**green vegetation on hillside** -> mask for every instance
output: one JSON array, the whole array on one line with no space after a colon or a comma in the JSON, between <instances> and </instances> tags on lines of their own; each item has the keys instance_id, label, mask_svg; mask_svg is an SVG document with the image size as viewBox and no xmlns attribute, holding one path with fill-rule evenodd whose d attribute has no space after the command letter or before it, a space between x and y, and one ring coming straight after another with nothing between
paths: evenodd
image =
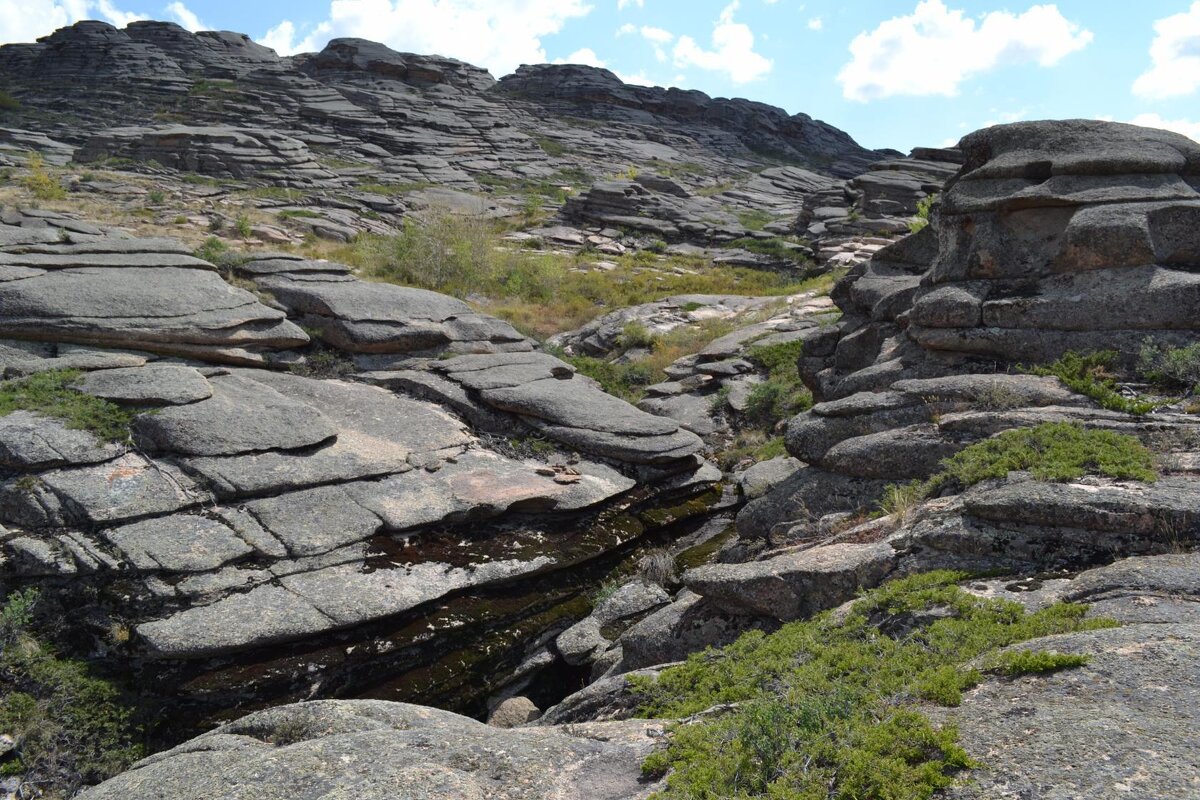
<instances>
[{"instance_id":1,"label":"green vegetation on hillside","mask_svg":"<svg viewBox=\"0 0 1200 800\"><path fill-rule=\"evenodd\" d=\"M1166 346L1147 340L1142 346L1139 353L1138 371L1141 376L1151 382L1164 387L1193 393L1200 392L1200 343L1180 347Z\"/></svg>"},{"instance_id":2,"label":"green vegetation on hillside","mask_svg":"<svg viewBox=\"0 0 1200 800\"><path fill-rule=\"evenodd\" d=\"M139 729L121 692L111 683L93 674L85 662L60 658L30 631L34 609L39 599L36 589L9 594L0 613L0 730L16 739L17 747L0 760L0 775L20 775L28 787L37 789L37 796L52 799L70 797L83 785L97 783L122 771L143 755Z\"/></svg>"},{"instance_id":3,"label":"green vegetation on hillside","mask_svg":"<svg viewBox=\"0 0 1200 800\"><path fill-rule=\"evenodd\" d=\"M6 91L0 90L0 111L14 111L20 109L21 105L19 101L13 97Z\"/></svg>"},{"instance_id":4,"label":"green vegetation on hillside","mask_svg":"<svg viewBox=\"0 0 1200 800\"><path fill-rule=\"evenodd\" d=\"M523 332L540 339L579 326L611 310L656 301L677 294L787 295L833 282L830 275L800 283L788 276L758 270L714 265L702 258L645 254L611 258L618 266L608 271L587 268L600 257L590 253L566 254L526 250L504 245L499 227L486 219L445 214L419 224L410 221L399 236L360 236L353 244L323 249L319 255L359 267L368 278L435 290L469 300L484 312L504 318Z\"/></svg>"},{"instance_id":5,"label":"green vegetation on hillside","mask_svg":"<svg viewBox=\"0 0 1200 800\"><path fill-rule=\"evenodd\" d=\"M910 232L914 233L918 232L928 226L932 209L938 198L938 194L932 194L918 201L916 218L909 222L908 225Z\"/></svg>"},{"instance_id":6,"label":"green vegetation on hillside","mask_svg":"<svg viewBox=\"0 0 1200 800\"><path fill-rule=\"evenodd\" d=\"M46 168L44 160L41 154L35 151L29 151L27 158L27 163L29 174L23 178L22 183L38 200L60 200L66 198L66 192L58 180L51 175Z\"/></svg>"},{"instance_id":7,"label":"green vegetation on hillside","mask_svg":"<svg viewBox=\"0 0 1200 800\"><path fill-rule=\"evenodd\" d=\"M0 417L19 411L29 411L63 420L68 428L90 431L101 440L120 442L129 439L131 423L139 410L126 408L72 388L72 384L83 374L76 370L53 370L35 374L29 377L0 382Z\"/></svg>"},{"instance_id":8,"label":"green vegetation on hillside","mask_svg":"<svg viewBox=\"0 0 1200 800\"><path fill-rule=\"evenodd\" d=\"M954 726L937 727L920 711L920 701L955 707L965 691L984 678L974 659L1007 675L1079 666L1086 658L1038 652L1022 656L997 655L998 648L1048 635L1115 626L1111 620L1084 618L1086 606L1062 603L1031 613L1015 602L977 598L956 585L965 574L941 571L900 579L864 595L843 618L829 611L808 621L789 623L774 633L748 632L727 648L697 653L654 678L634 679L633 686L644 698L641 714L663 718L681 718L724 704L737 704L726 710L673 728L668 749L647 759L643 770L654 775L670 772L663 800L727 800L731 798L771 798L775 800L922 800L955 781L956 772L978 765L958 744ZM904 631L893 638L882 631Z\"/></svg>"}]
</instances>

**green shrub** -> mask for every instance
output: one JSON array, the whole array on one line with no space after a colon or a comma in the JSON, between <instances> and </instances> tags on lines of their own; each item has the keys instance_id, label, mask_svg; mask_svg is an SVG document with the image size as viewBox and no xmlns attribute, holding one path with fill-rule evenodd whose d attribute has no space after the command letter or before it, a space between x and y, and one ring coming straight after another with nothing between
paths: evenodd
<instances>
[{"instance_id":1,"label":"green shrub","mask_svg":"<svg viewBox=\"0 0 1200 800\"><path fill-rule=\"evenodd\" d=\"M14 98L6 91L0 90L0 112L5 111L14 111L20 109L21 105L19 101Z\"/></svg>"},{"instance_id":2,"label":"green shrub","mask_svg":"<svg viewBox=\"0 0 1200 800\"><path fill-rule=\"evenodd\" d=\"M1200 392L1200 343L1179 347L1155 344L1152 340L1146 340L1140 349L1138 371L1145 379L1168 388L1192 392Z\"/></svg>"},{"instance_id":3,"label":"green shrub","mask_svg":"<svg viewBox=\"0 0 1200 800\"><path fill-rule=\"evenodd\" d=\"M37 639L29 630L38 596L34 589L9 595L0 615L4 644L0 657L0 729L17 739L17 748L0 767L4 774L20 775L26 783L36 785L50 797L70 797L83 785L99 782L123 770L143 755L139 730L126 699L113 684L95 675L84 662L58 658L52 649Z\"/></svg>"},{"instance_id":4,"label":"green shrub","mask_svg":"<svg viewBox=\"0 0 1200 800\"><path fill-rule=\"evenodd\" d=\"M915 233L923 229L929 224L932 208L938 198L938 194L933 194L925 197L918 201L917 206L917 216L907 224L910 232Z\"/></svg>"},{"instance_id":5,"label":"green shrub","mask_svg":"<svg viewBox=\"0 0 1200 800\"><path fill-rule=\"evenodd\" d=\"M779 422L811 407L813 403L812 393L802 384L796 365L802 351L802 342L794 341L777 344L752 347L747 354L748 359L766 368L768 374L766 380L753 386L749 391L743 417L752 424L770 430Z\"/></svg>"},{"instance_id":6,"label":"green shrub","mask_svg":"<svg viewBox=\"0 0 1200 800\"><path fill-rule=\"evenodd\" d=\"M1085 618L1086 606L1061 603L1031 613L1015 602L975 597L957 586L964 573L934 572L894 581L866 594L841 618L828 611L808 621L790 623L773 633L749 632L726 648L693 654L684 664L666 669L656 678L636 678L629 681L642 698L642 715L678 719L723 704L739 704L728 711L673 728L668 749L649 757L642 768L652 776L670 772L663 800L770 797L782 800L887 798L891 800L917 800L951 784L956 773L976 764L958 744L954 726L936 727L913 703L918 699L953 706L961 702L962 693L983 678L969 663L1004 646L1048 635L1114 626L1111 620ZM891 627L903 627L905 634L894 639L881 633Z\"/></svg>"},{"instance_id":7,"label":"green shrub","mask_svg":"<svg viewBox=\"0 0 1200 800\"><path fill-rule=\"evenodd\" d=\"M656 343L656 337L641 323L637 321L630 321L623 326L622 331L618 338L617 346L622 352L634 349L653 349Z\"/></svg>"},{"instance_id":8,"label":"green shrub","mask_svg":"<svg viewBox=\"0 0 1200 800\"><path fill-rule=\"evenodd\" d=\"M225 271L245 263L245 258L234 251L222 240L215 236L210 236L205 241L193 254L197 257L210 263Z\"/></svg>"},{"instance_id":9,"label":"green shrub","mask_svg":"<svg viewBox=\"0 0 1200 800\"><path fill-rule=\"evenodd\" d=\"M1029 674L1043 674L1084 665L1090 661L1090 656L1079 654L1066 654L1036 650L1015 650L1000 653L988 660L988 670L1012 677Z\"/></svg>"},{"instance_id":10,"label":"green shrub","mask_svg":"<svg viewBox=\"0 0 1200 800\"><path fill-rule=\"evenodd\" d=\"M251 222L247 216L243 214L238 216L235 221L235 229L239 236L244 239L251 237L252 231Z\"/></svg>"},{"instance_id":11,"label":"green shrub","mask_svg":"<svg viewBox=\"0 0 1200 800\"><path fill-rule=\"evenodd\" d=\"M28 411L63 420L68 428L91 431L97 438L108 441L127 441L130 436L130 427L138 410L123 407L71 388L83 373L76 370L53 370L35 374L30 377L0 382L0 417L19 411Z\"/></svg>"},{"instance_id":12,"label":"green shrub","mask_svg":"<svg viewBox=\"0 0 1200 800\"><path fill-rule=\"evenodd\" d=\"M27 165L30 173L22 179L23 185L35 195L39 200L60 200L66 198L66 192L57 179L51 176L45 166L44 158L37 151L29 151L27 158Z\"/></svg>"},{"instance_id":13,"label":"green shrub","mask_svg":"<svg viewBox=\"0 0 1200 800\"><path fill-rule=\"evenodd\" d=\"M1069 352L1047 366L1021 367L1024 372L1035 375L1056 377L1072 390L1091 398L1106 409L1144 415L1155 407L1152 402L1124 397L1117 389L1116 382L1110 371L1118 359L1116 351L1100 351L1088 354Z\"/></svg>"},{"instance_id":14,"label":"green shrub","mask_svg":"<svg viewBox=\"0 0 1200 800\"><path fill-rule=\"evenodd\" d=\"M1151 482L1157 479L1153 454L1135 437L1104 430L1091 430L1072 423L1045 423L1034 427L1009 430L970 446L943 461L941 470L927 482L931 492L947 486L965 488L990 478L1003 478L1011 471L1029 471L1039 480L1056 481L1074 480L1088 474Z\"/></svg>"}]
</instances>

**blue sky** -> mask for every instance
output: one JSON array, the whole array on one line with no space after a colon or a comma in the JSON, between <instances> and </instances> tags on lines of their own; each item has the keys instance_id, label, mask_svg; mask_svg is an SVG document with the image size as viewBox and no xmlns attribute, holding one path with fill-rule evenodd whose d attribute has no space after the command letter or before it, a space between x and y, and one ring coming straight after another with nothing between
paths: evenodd
<instances>
[{"instance_id":1,"label":"blue sky","mask_svg":"<svg viewBox=\"0 0 1200 800\"><path fill-rule=\"evenodd\" d=\"M99 18L121 24L140 17L172 19L190 27L238 30L285 53L321 48L329 38L349 35L380 40L399 50L439 53L486 66L498 77L522 63L558 60L607 66L628 81L699 89L716 96L741 96L808 113L848 131L863 145L907 150L914 146L948 144L971 130L996 122L1055 117L1097 117L1170 127L1200 139L1200 0L1143 0L1137 3L1079 0L1038 3L1027 0L679 0L183 0L0 0L0 41L28 41L79 18Z\"/></svg>"}]
</instances>

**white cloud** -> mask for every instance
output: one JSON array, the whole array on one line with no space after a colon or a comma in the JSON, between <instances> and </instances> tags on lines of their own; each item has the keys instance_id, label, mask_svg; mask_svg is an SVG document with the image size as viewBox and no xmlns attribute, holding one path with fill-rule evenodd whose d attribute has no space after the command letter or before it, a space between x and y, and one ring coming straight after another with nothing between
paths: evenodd
<instances>
[{"instance_id":1,"label":"white cloud","mask_svg":"<svg viewBox=\"0 0 1200 800\"><path fill-rule=\"evenodd\" d=\"M674 34L666 30L650 26L643 26L640 30L641 35L649 41L662 44L670 43L674 38Z\"/></svg>"},{"instance_id":2,"label":"white cloud","mask_svg":"<svg viewBox=\"0 0 1200 800\"><path fill-rule=\"evenodd\" d=\"M593 8L583 0L331 0L329 17L300 38L295 25L286 19L258 39L282 55L321 49L329 39L337 37L359 37L381 42L397 50L453 57L486 67L498 76L507 74L523 63L543 63L548 60L540 39L558 32L568 20L587 15Z\"/></svg>"},{"instance_id":3,"label":"white cloud","mask_svg":"<svg viewBox=\"0 0 1200 800\"><path fill-rule=\"evenodd\" d=\"M608 68L606 61L602 59L590 48L581 48L564 57L554 59L553 64L579 64L599 68ZM614 69L610 69L623 83L641 86L652 86L656 84L642 72L631 74L626 74Z\"/></svg>"},{"instance_id":4,"label":"white cloud","mask_svg":"<svg viewBox=\"0 0 1200 800\"><path fill-rule=\"evenodd\" d=\"M638 30L637 26L631 23L624 23L617 31L617 36L630 35L636 33Z\"/></svg>"},{"instance_id":5,"label":"white cloud","mask_svg":"<svg viewBox=\"0 0 1200 800\"><path fill-rule=\"evenodd\" d=\"M122 28L130 22L147 18L142 15L122 11L109 0L0 0L0 43L31 42L60 28L85 19L101 19Z\"/></svg>"},{"instance_id":6,"label":"white cloud","mask_svg":"<svg viewBox=\"0 0 1200 800\"><path fill-rule=\"evenodd\" d=\"M1154 23L1155 37L1150 47L1151 67L1136 79L1132 87L1134 94L1146 98L1157 99L1190 94L1200 88L1200 0L1196 0L1187 11L1160 19Z\"/></svg>"},{"instance_id":7,"label":"white cloud","mask_svg":"<svg viewBox=\"0 0 1200 800\"><path fill-rule=\"evenodd\" d=\"M808 29L815 31L820 31L823 27L823 22L822 18L818 16L819 17L814 17L808 20L807 25Z\"/></svg>"},{"instance_id":8,"label":"white cloud","mask_svg":"<svg viewBox=\"0 0 1200 800\"><path fill-rule=\"evenodd\" d=\"M739 0L733 0L721 13L712 33L712 50L704 50L689 36L680 36L673 50L673 60L677 67L692 67L726 73L734 84L743 84L762 78L772 70L773 64L771 60L754 51L754 34L748 25L734 22L733 16L739 7Z\"/></svg>"},{"instance_id":9,"label":"white cloud","mask_svg":"<svg viewBox=\"0 0 1200 800\"><path fill-rule=\"evenodd\" d=\"M1005 11L988 12L978 23L960 10L949 10L942 0L921 0L911 15L893 18L880 23L873 31L861 33L850 43L851 59L836 76L847 99L866 101L896 95L956 95L960 84L969 77L1009 63L1033 62L1048 68L1092 42L1093 34L1063 17L1054 4L1032 6L1020 15Z\"/></svg>"},{"instance_id":10,"label":"white cloud","mask_svg":"<svg viewBox=\"0 0 1200 800\"><path fill-rule=\"evenodd\" d=\"M589 66L602 68L606 66L606 63L598 57L596 53L590 48L582 48L575 51L563 58L554 59L552 63L559 64L580 64Z\"/></svg>"},{"instance_id":11,"label":"white cloud","mask_svg":"<svg viewBox=\"0 0 1200 800\"><path fill-rule=\"evenodd\" d=\"M619 11L624 9L628 6L635 5L639 8L644 8L644 0L618 0L617 5Z\"/></svg>"},{"instance_id":12,"label":"white cloud","mask_svg":"<svg viewBox=\"0 0 1200 800\"><path fill-rule=\"evenodd\" d=\"M165 9L170 16L183 27L188 30L193 32L201 30L210 30L211 28L200 20L195 13L190 10L183 2L172 2Z\"/></svg>"},{"instance_id":13,"label":"white cloud","mask_svg":"<svg viewBox=\"0 0 1200 800\"><path fill-rule=\"evenodd\" d=\"M1133 124L1146 127L1159 128L1176 132L1200 142L1200 121L1178 120L1168 120L1155 113L1143 113L1129 121Z\"/></svg>"}]
</instances>

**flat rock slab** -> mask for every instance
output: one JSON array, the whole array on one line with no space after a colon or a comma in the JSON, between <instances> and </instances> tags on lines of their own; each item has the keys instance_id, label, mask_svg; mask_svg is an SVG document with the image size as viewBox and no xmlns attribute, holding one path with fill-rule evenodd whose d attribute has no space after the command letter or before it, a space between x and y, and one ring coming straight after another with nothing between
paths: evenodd
<instances>
[{"instance_id":1,"label":"flat rock slab","mask_svg":"<svg viewBox=\"0 0 1200 800\"><path fill-rule=\"evenodd\" d=\"M1197 796L1195 733L1200 722L1200 625L1129 625L1121 628L1048 637L1024 643L1016 648L1088 655L1088 664L1054 673L1007 679L993 678L966 694L961 707L939 714L957 726L961 745L984 765L966 775L966 782L943 791L943 796L959 800L1013 800L1036 797L1042 800L1129 797L1180 800Z\"/></svg>"},{"instance_id":2,"label":"flat rock slab","mask_svg":"<svg viewBox=\"0 0 1200 800\"><path fill-rule=\"evenodd\" d=\"M79 390L100 398L120 403L160 405L185 405L212 397L213 391L207 380L194 368L184 366L151 364L138 368L124 368L93 371L84 376L76 386Z\"/></svg>"},{"instance_id":3,"label":"flat rock slab","mask_svg":"<svg viewBox=\"0 0 1200 800\"><path fill-rule=\"evenodd\" d=\"M227 526L215 520L196 515L174 515L168 517L144 521L102 532L101 536L124 553L136 568L144 571L197 572L215 569L228 562L251 553L253 549Z\"/></svg>"},{"instance_id":4,"label":"flat rock slab","mask_svg":"<svg viewBox=\"0 0 1200 800\"><path fill-rule=\"evenodd\" d=\"M142 456L130 453L100 465L55 470L40 474L32 486L21 485L20 481L9 481L0 487L0 521L33 528L43 528L104 525L171 513L212 500L197 484L173 465L152 462Z\"/></svg>"},{"instance_id":5,"label":"flat rock slab","mask_svg":"<svg viewBox=\"0 0 1200 800\"><path fill-rule=\"evenodd\" d=\"M711 564L691 570L684 575L683 581L688 588L723 608L754 613L784 621L802 619L851 599L861 590L878 585L896 564L896 555L888 544L832 544L780 555L761 561L732 564Z\"/></svg>"},{"instance_id":6,"label":"flat rock slab","mask_svg":"<svg viewBox=\"0 0 1200 800\"><path fill-rule=\"evenodd\" d=\"M213 397L195 404L166 408L156 413L140 415L135 424L136 436L147 445L157 450L188 455L212 456L271 450L289 450L316 445L335 436L336 428L318 411L305 403L290 399L264 384L240 375L228 375L211 378Z\"/></svg>"},{"instance_id":7,"label":"flat rock slab","mask_svg":"<svg viewBox=\"0 0 1200 800\"><path fill-rule=\"evenodd\" d=\"M11 469L31 470L102 462L118 457L123 451L118 445L101 441L88 431L71 429L61 420L26 411L17 411L0 418L0 466Z\"/></svg>"},{"instance_id":8,"label":"flat rock slab","mask_svg":"<svg viewBox=\"0 0 1200 800\"><path fill-rule=\"evenodd\" d=\"M502 729L445 711L406 704L359 700L310 702L258 712L135 765L131 770L81 795L82 800L124 800L135 797L162 800L282 800L286 798L353 798L359 800L556 800L575 797L590 800L643 800L662 785L643 780L639 764L658 745L656 734L662 726L639 721L553 727Z\"/></svg>"},{"instance_id":9,"label":"flat rock slab","mask_svg":"<svg viewBox=\"0 0 1200 800\"><path fill-rule=\"evenodd\" d=\"M354 280L300 280L288 273L264 277L258 282L293 314L321 327L325 338L340 349L360 353L398 353L442 348L454 343L518 346L526 350L532 349L527 339L506 323L477 313L460 300L423 289Z\"/></svg>"},{"instance_id":10,"label":"flat rock slab","mask_svg":"<svg viewBox=\"0 0 1200 800\"><path fill-rule=\"evenodd\" d=\"M206 348L287 348L305 345L309 338L280 311L264 306L253 294L227 284L215 271L168 266L133 269L102 267L52 269L17 281L0 282L0 335L43 340L77 342L189 355Z\"/></svg>"}]
</instances>

